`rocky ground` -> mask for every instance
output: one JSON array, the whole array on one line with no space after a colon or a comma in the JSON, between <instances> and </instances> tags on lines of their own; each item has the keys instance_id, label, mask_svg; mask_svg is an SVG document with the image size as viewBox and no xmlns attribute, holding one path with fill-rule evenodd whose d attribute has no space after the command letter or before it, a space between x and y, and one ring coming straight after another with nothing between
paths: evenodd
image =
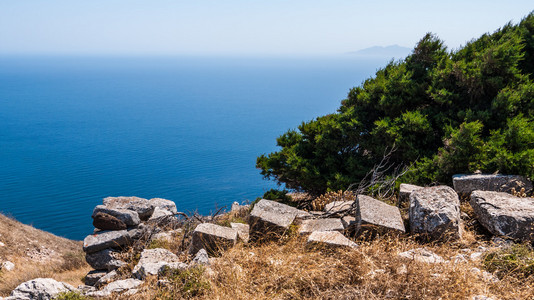
<instances>
[{"instance_id":1,"label":"rocky ground","mask_svg":"<svg viewBox=\"0 0 534 300\"><path fill-rule=\"evenodd\" d=\"M38 279L25 282L13 290L7 299L59 298L162 299L192 298L221 299L331 299L386 299L533 299L534 252L532 248L534 217L534 198L527 197L532 193L532 183L523 177L496 175L454 176L454 188L446 186L422 187L402 184L395 206L362 194L339 201L322 201L321 210L305 211L278 202L262 199L251 206L235 204L229 213L207 217L179 213L174 202L158 198L149 200L135 197L108 197L93 212L95 231L84 239L83 246L86 260L93 269L85 275L83 285L76 286L50 279Z\"/></svg>"}]
</instances>

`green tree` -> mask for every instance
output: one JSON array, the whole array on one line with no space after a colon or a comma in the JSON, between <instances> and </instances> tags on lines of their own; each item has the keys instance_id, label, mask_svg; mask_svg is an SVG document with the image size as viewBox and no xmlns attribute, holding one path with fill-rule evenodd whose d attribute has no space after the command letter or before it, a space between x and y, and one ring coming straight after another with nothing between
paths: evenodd
<instances>
[{"instance_id":1,"label":"green tree","mask_svg":"<svg viewBox=\"0 0 534 300\"><path fill-rule=\"evenodd\" d=\"M534 70L534 16L532 12L517 25L509 24L491 34L486 34L453 52L448 51L441 40L432 34L425 35L406 59L399 61L392 61L361 85L352 89L336 113L320 117L284 134L277 139L278 151L258 157L257 166L265 177L276 180L290 188L319 194L329 190L345 189L351 184L360 182L372 168L379 163L387 149L396 148L389 161L395 165L414 165L405 179L418 183L442 182L449 183L454 173L469 172L479 169L486 172L506 172L534 176L533 152L534 92L533 74Z\"/></svg>"}]
</instances>

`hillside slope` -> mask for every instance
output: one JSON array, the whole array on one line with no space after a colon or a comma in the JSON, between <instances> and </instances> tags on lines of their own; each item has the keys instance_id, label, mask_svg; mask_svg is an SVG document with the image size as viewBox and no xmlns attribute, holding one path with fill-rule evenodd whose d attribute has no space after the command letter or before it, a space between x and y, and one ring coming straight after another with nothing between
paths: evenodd
<instances>
[{"instance_id":1,"label":"hillside slope","mask_svg":"<svg viewBox=\"0 0 534 300\"><path fill-rule=\"evenodd\" d=\"M15 267L12 271L0 270L0 296L7 296L11 290L19 284L30 279L41 277L49 277L66 282L76 286L81 284L81 278L88 272L89 268L84 259L81 242L66 239L21 223L4 215L0 214L0 241L5 245L0 247L0 263L7 261L14 263Z\"/></svg>"}]
</instances>

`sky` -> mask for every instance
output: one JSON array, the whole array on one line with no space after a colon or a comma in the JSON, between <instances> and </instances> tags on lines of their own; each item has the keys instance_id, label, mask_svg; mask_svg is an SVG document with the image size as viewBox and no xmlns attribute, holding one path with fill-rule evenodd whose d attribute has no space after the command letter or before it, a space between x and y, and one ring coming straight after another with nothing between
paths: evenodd
<instances>
[{"instance_id":1,"label":"sky","mask_svg":"<svg viewBox=\"0 0 534 300\"><path fill-rule=\"evenodd\" d=\"M486 32L493 32L510 21L517 23L534 9L533 1L453 0L398 1L296 0L191 0L187 1L175 0L0 0L0 54L117 55L177 55L184 54L207 55L320 55L341 54L375 46L398 45L411 48L428 32L436 33L450 49L455 49Z\"/></svg>"}]
</instances>

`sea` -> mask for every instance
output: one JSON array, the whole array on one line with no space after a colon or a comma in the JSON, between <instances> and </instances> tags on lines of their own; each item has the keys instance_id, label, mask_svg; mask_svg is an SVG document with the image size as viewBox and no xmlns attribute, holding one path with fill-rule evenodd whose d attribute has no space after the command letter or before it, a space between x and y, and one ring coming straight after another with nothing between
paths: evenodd
<instances>
[{"instance_id":1,"label":"sea","mask_svg":"<svg viewBox=\"0 0 534 300\"><path fill-rule=\"evenodd\" d=\"M0 55L0 212L22 222L67 238L80 240L93 231L91 215L93 208L109 196L136 196L150 199L158 197L175 201L180 212L208 214L220 209L229 209L232 203L252 201L278 184L264 179L255 165L257 156L277 150L276 138L285 132L319 116L335 112L351 88L359 85L389 61L390 57L363 57L347 55L314 57L162 56L155 57L77 56L30 56Z\"/></svg>"}]
</instances>

